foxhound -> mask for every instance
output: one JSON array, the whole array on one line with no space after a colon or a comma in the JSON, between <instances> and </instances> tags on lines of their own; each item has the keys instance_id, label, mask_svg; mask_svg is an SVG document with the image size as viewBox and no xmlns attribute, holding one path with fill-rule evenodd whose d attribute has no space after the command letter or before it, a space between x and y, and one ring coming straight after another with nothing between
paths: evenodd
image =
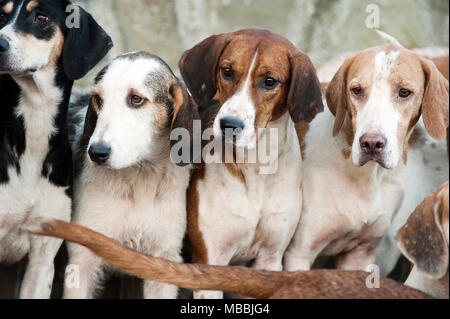
<instances>
[{"instance_id":1,"label":"foxhound","mask_svg":"<svg viewBox=\"0 0 450 319\"><path fill-rule=\"evenodd\" d=\"M203 123L212 128L210 134L214 139L202 153L203 164L197 166L193 173L188 194L188 233L193 246L193 263L219 265L240 264L254 260L253 268L282 271L282 257L294 233L300 217L301 207L302 160L294 123L301 121L310 122L323 108L320 87L315 70L308 57L300 52L286 39L269 31L247 29L236 32L212 36L185 52L180 62L180 70L188 88L200 108ZM196 291L194 298L221 298L223 293ZM269 163L249 154L256 150L271 153ZM204 109L215 98L219 99L214 109Z\"/></svg>"},{"instance_id":2,"label":"foxhound","mask_svg":"<svg viewBox=\"0 0 450 319\"><path fill-rule=\"evenodd\" d=\"M111 39L87 12L77 6L71 6L79 18L77 27L70 28L65 24L71 10L65 10L71 5L69 1L51 0L0 0L0 223L0 263L16 263L28 255L28 263L20 291L20 298L50 298L54 273L54 259L61 245L61 240L49 240L30 235L21 229L33 223L36 218L58 218L69 221L71 214L72 192L72 160L66 120L73 81L81 78L101 60L113 45Z\"/></svg>"},{"instance_id":3,"label":"foxhound","mask_svg":"<svg viewBox=\"0 0 450 319\"><path fill-rule=\"evenodd\" d=\"M310 125L299 130L304 152L303 207L301 219L295 236L286 254L285 265L288 270L308 270L318 256L336 256L337 268L351 270L364 270L367 266L375 263L378 247L392 220L402 204L404 196L409 144L412 133L421 116L426 129L433 138L440 140L445 138L448 126L448 82L437 69L433 62L397 45L388 44L363 51L349 57L336 74L327 89L326 98L329 110Z\"/></svg>"},{"instance_id":4,"label":"foxhound","mask_svg":"<svg viewBox=\"0 0 450 319\"><path fill-rule=\"evenodd\" d=\"M405 193L402 205L392 222L380 245L376 263L380 268L381 275L388 276L394 269L401 255L396 239L397 232L406 222L409 216L425 197L447 180L449 175L448 160L449 140L450 136L447 132L447 146L444 141L440 142L436 141L426 133L426 129L421 118L413 131L408 148L408 161L406 170ZM449 49L445 47L416 47L408 49L422 57L426 58L432 61L445 78L449 81ZM339 68L345 61L346 57L354 53L344 53L327 63L318 69L318 75L320 80L324 87L328 85ZM385 42L398 46L402 46L395 38L381 31L377 31L378 33Z\"/></svg>"},{"instance_id":5,"label":"foxhound","mask_svg":"<svg viewBox=\"0 0 450 319\"><path fill-rule=\"evenodd\" d=\"M168 65L159 58L146 52L136 52L118 56L98 74L91 96L88 109L74 110L78 117L86 114L85 122L78 125L76 142L77 164L80 168L79 176L75 177L74 198L74 222L90 227L116 239L133 249L174 261L181 261L180 253L186 229L186 195L190 174L189 168L179 167L170 160L170 135L172 125L177 125L186 112L192 112L188 104L192 101L185 87L174 75ZM64 298L75 299L93 298L102 278L105 274L104 263L87 249L76 245L69 245L69 263L67 267ZM177 297L178 287L148 280L144 283L143 296L148 299ZM78 276L78 284L71 284L74 275Z\"/></svg>"}]
</instances>

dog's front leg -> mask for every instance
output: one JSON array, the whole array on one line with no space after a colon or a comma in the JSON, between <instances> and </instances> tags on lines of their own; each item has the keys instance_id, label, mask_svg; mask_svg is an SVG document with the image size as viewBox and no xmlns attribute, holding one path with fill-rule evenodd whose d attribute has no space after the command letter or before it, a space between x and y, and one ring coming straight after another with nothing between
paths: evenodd
<instances>
[{"instance_id":1,"label":"dog's front leg","mask_svg":"<svg viewBox=\"0 0 450 319\"><path fill-rule=\"evenodd\" d=\"M28 262L21 288L20 295L20 299L50 299L55 270L54 265L54 260L61 246L63 241L58 239L29 235L30 249L28 256ZM45 219L59 219L69 222L71 214L71 198L66 195L66 188L55 186L44 180L38 187L42 195L31 212L29 218L26 222L25 228L30 227L35 227L40 220Z\"/></svg>"},{"instance_id":2,"label":"dog's front leg","mask_svg":"<svg viewBox=\"0 0 450 319\"><path fill-rule=\"evenodd\" d=\"M32 236L31 242L31 250L28 257L28 263L20 292L20 299L49 299L51 295L53 281L55 269L54 268L54 259L63 241L58 239Z\"/></svg>"},{"instance_id":3,"label":"dog's front leg","mask_svg":"<svg viewBox=\"0 0 450 319\"><path fill-rule=\"evenodd\" d=\"M69 261L65 274L64 295L64 299L91 299L95 297L96 288L99 286L99 283L102 278L102 259L93 254L89 249L78 245L69 243L68 245Z\"/></svg>"}]
</instances>

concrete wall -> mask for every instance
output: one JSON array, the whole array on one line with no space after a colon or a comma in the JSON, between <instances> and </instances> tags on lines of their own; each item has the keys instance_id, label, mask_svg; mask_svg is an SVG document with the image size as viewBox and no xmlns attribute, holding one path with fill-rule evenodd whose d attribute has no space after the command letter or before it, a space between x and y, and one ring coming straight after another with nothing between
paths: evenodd
<instances>
[{"instance_id":1,"label":"concrete wall","mask_svg":"<svg viewBox=\"0 0 450 319\"><path fill-rule=\"evenodd\" d=\"M86 8L111 35L115 43L115 47L109 55L108 60L121 53L137 50L146 50L163 57L176 72L178 61L183 51L191 47L201 40L212 34L227 32L249 27L266 28L286 36L301 50L310 55L314 63L318 66L342 52L362 49L381 43L377 35L366 27L366 20L370 14L366 10L368 5L376 4L380 11L380 28L396 37L405 45L432 45L449 46L449 0L443 0L214 0L79 0L75 2ZM89 87L94 72L78 84L79 87Z\"/></svg>"}]
</instances>

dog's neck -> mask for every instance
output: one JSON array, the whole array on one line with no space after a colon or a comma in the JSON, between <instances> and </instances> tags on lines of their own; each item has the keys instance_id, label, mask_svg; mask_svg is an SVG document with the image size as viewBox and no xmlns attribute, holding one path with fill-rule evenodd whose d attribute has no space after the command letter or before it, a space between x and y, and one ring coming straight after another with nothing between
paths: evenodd
<instances>
[{"instance_id":1,"label":"dog's neck","mask_svg":"<svg viewBox=\"0 0 450 319\"><path fill-rule=\"evenodd\" d=\"M45 104L40 107L45 107L49 105L57 105L67 100L67 103L63 103L63 109L68 107L68 103L71 91L73 85L73 81L67 79L62 68L53 63L52 63L33 73L34 74L22 75L13 75L11 76L21 89L22 97L23 99L33 105Z\"/></svg>"}]
</instances>

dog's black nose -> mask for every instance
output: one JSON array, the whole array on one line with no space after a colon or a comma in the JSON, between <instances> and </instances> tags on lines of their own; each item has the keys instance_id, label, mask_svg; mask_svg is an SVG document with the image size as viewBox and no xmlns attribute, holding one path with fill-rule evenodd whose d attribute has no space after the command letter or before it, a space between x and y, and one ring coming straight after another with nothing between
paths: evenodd
<instances>
[{"instance_id":1,"label":"dog's black nose","mask_svg":"<svg viewBox=\"0 0 450 319\"><path fill-rule=\"evenodd\" d=\"M239 119L232 117L227 117L222 119L221 118L220 124L223 135L224 137L230 131L236 135L239 135L243 130L245 126L243 122Z\"/></svg>"},{"instance_id":2,"label":"dog's black nose","mask_svg":"<svg viewBox=\"0 0 450 319\"><path fill-rule=\"evenodd\" d=\"M0 53L3 53L8 51L10 47L9 44L9 43L6 39L2 38L0 38Z\"/></svg>"},{"instance_id":3,"label":"dog's black nose","mask_svg":"<svg viewBox=\"0 0 450 319\"><path fill-rule=\"evenodd\" d=\"M107 145L103 143L97 143L99 144L94 144L90 147L88 152L90 157L92 161L100 165L105 164L108 160L110 158L111 152L111 148Z\"/></svg>"},{"instance_id":4,"label":"dog's black nose","mask_svg":"<svg viewBox=\"0 0 450 319\"><path fill-rule=\"evenodd\" d=\"M364 153L372 155L377 155L383 152L385 148L387 143L387 139L383 136L380 134L366 134L361 137L360 141L361 149L362 149Z\"/></svg>"}]
</instances>

